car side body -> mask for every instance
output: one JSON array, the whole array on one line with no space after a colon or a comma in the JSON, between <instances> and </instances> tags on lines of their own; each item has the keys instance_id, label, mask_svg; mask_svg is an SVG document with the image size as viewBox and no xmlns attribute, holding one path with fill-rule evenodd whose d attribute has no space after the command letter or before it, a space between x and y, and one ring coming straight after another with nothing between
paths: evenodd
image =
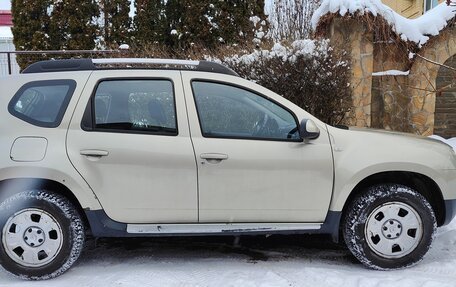
<instances>
[{"instance_id":1,"label":"car side body","mask_svg":"<svg viewBox=\"0 0 456 287\"><path fill-rule=\"evenodd\" d=\"M34 72L0 78L0 105L2 109L0 129L0 202L24 190L49 190L69 199L79 211L94 237L202 235L218 235L317 233L330 234L335 241L339 240L343 217L353 200L367 188L383 183L404 185L418 192L429 202L439 226L449 223L456 214L456 155L452 148L436 140L392 132L329 126L286 99L254 83L228 73L180 69L115 69ZM290 131L287 138L244 138L238 134L221 135L204 131L207 126L201 113L206 104L204 91L227 94L226 99L238 103L231 95L240 90L244 98L239 104L246 102L262 111L271 105L272 127L279 125L285 129L293 116L296 126L294 132ZM10 101L29 83L74 83L74 87L58 126L53 127L39 126L16 116ZM128 131L121 127L115 129L101 122L108 121L110 109L135 102L128 94L143 95L139 87L150 85L159 87L160 100L174 105L174 115L165 119L151 100L146 110L166 121L166 128L149 131ZM300 125L307 120L315 124L320 135L313 139L299 137ZM234 115L228 118L232 123L243 117ZM100 118L97 113L107 114Z\"/></svg>"}]
</instances>

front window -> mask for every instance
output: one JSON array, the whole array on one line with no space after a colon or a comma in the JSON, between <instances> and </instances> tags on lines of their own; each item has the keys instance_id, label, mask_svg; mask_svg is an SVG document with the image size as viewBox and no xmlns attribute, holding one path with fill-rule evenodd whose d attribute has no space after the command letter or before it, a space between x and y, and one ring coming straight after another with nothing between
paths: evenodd
<instances>
[{"instance_id":1,"label":"front window","mask_svg":"<svg viewBox=\"0 0 456 287\"><path fill-rule=\"evenodd\" d=\"M228 85L218 83L199 81L193 81L192 85L200 122L202 132L204 137L226 138L249 139L278 140L300 140L297 122L293 114L278 104L262 96L244 89Z\"/></svg>"}]
</instances>

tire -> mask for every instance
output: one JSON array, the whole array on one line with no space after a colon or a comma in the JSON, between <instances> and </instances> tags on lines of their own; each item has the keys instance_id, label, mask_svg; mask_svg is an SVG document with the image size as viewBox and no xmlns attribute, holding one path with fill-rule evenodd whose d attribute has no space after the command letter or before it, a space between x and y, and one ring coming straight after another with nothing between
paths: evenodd
<instances>
[{"instance_id":1,"label":"tire","mask_svg":"<svg viewBox=\"0 0 456 287\"><path fill-rule=\"evenodd\" d=\"M85 229L83 220L74 205L66 197L44 190L32 190L19 193L9 198L0 204L0 241L1 245L0 252L0 264L9 272L23 279L34 280L50 279L59 276L70 268L77 260L83 248L85 239Z\"/></svg>"},{"instance_id":2,"label":"tire","mask_svg":"<svg viewBox=\"0 0 456 287\"><path fill-rule=\"evenodd\" d=\"M355 199L348 207L344 216L342 230L345 242L350 251L362 264L371 269L380 270L390 270L403 268L411 266L421 261L430 248L434 237L437 225L435 216L432 207L424 197L413 189L402 185L392 184L384 184L371 187Z\"/></svg>"}]
</instances>

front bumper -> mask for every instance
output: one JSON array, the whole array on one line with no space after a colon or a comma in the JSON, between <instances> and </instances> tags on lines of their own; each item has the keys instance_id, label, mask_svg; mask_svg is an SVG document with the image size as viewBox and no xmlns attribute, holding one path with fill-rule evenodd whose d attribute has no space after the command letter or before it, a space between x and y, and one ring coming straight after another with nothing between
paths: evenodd
<instances>
[{"instance_id":1,"label":"front bumper","mask_svg":"<svg viewBox=\"0 0 456 287\"><path fill-rule=\"evenodd\" d=\"M445 220L443 224L444 225L446 225L450 223L456 215L456 200L445 200Z\"/></svg>"}]
</instances>

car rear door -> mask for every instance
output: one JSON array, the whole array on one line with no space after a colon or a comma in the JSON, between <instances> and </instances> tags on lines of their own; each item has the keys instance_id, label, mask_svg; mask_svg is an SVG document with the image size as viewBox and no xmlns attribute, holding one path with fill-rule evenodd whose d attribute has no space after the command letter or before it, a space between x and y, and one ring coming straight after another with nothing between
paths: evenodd
<instances>
[{"instance_id":1,"label":"car rear door","mask_svg":"<svg viewBox=\"0 0 456 287\"><path fill-rule=\"evenodd\" d=\"M80 99L72 119L67 137L67 153L73 165L94 191L107 215L114 220L127 223L198 223L197 196L197 173L194 153L190 137L182 85L181 76L178 71L134 71L106 70L93 72Z\"/></svg>"},{"instance_id":2,"label":"car rear door","mask_svg":"<svg viewBox=\"0 0 456 287\"><path fill-rule=\"evenodd\" d=\"M333 181L333 165L331 147L325 125L318 121L321 132L320 138L307 142L301 142L297 129L298 122L309 115L296 106L271 92L250 82L227 75L211 73L199 73L184 71L182 72L192 138L197 159L199 196L199 222L239 223L244 222L323 222L326 216L331 198Z\"/></svg>"}]
</instances>

